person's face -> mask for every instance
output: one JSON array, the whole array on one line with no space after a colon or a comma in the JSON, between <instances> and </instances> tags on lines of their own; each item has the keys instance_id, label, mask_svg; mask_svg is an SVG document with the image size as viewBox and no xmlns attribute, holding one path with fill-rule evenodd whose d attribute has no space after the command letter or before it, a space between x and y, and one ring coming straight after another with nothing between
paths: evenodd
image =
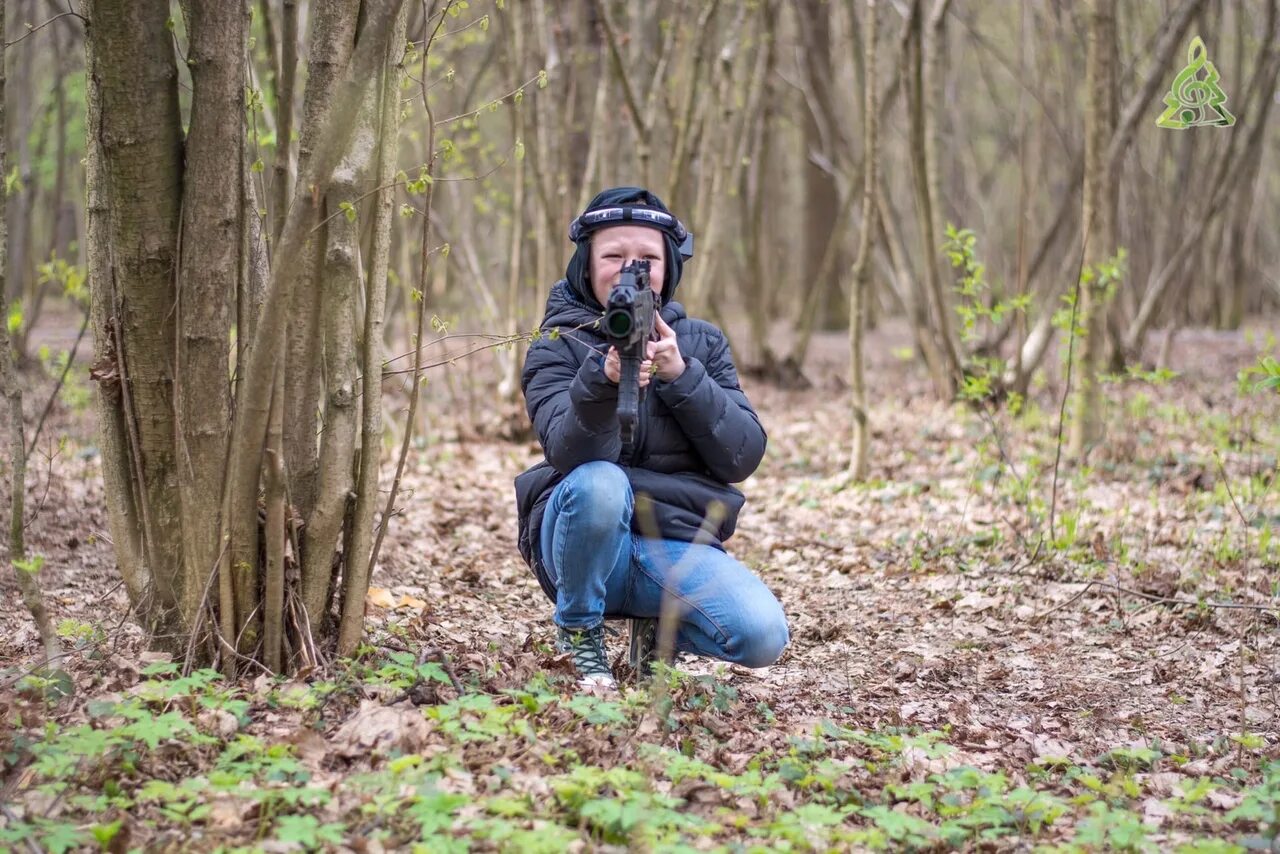
<instances>
[{"instance_id":1,"label":"person's face","mask_svg":"<svg viewBox=\"0 0 1280 854\"><path fill-rule=\"evenodd\" d=\"M620 278L620 273L623 267L635 260L648 260L650 264L650 285L656 296L661 294L665 278L664 262L665 246L662 233L652 228L632 225L620 225L602 229L593 234L591 240L590 275L593 294L602 306L607 303L609 291Z\"/></svg>"}]
</instances>

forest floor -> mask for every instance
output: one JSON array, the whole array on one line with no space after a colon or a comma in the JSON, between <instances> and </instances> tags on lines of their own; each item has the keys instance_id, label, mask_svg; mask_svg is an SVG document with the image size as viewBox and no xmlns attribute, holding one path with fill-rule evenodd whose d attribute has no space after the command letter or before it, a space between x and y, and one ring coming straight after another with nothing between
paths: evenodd
<instances>
[{"instance_id":1,"label":"forest floor","mask_svg":"<svg viewBox=\"0 0 1280 854\"><path fill-rule=\"evenodd\" d=\"M1280 395L1250 393L1236 379L1269 345L1260 333L1182 332L1169 355L1173 377L1150 372L1107 383L1106 436L1082 465L1056 461L1061 385L1038 388L1016 414L935 403L918 364L894 355L908 341L892 326L872 335L872 479L859 485L845 480L849 419L838 336L822 337L808 370L817 387L791 391L746 381L771 438L763 468L743 486L749 501L729 549L758 571L785 605L793 640L779 663L759 671L683 657L664 679L606 696L576 695L551 647L550 607L516 552L512 477L540 456L528 434L511 438L511 413L492 409L484 378L436 383L427 437L416 449L368 603L368 646L358 658L296 680L256 679L232 686L205 670L183 677L166 657L144 651L113 567L90 411L58 405L29 472L30 549L46 558L39 578L72 653L51 683L27 676L40 646L8 574L0 585L0 849L345 850L847 850L851 849L1276 850L1280 826ZM51 382L34 378L28 407L34 413Z\"/></svg>"}]
</instances>

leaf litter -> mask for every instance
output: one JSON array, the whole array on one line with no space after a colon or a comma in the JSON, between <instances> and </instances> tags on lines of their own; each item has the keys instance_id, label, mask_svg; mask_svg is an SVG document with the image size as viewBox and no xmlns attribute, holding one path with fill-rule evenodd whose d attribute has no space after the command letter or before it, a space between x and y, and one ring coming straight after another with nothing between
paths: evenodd
<instances>
[{"instance_id":1,"label":"leaf litter","mask_svg":"<svg viewBox=\"0 0 1280 854\"><path fill-rule=\"evenodd\" d=\"M368 648L333 672L229 687L213 676L184 685L167 661L145 652L113 569L90 418L65 412L53 428L72 442L32 476L48 497L28 532L50 607L76 649L63 664L75 696L51 703L22 676L36 659L39 644L9 577L0 580L0 709L11 726L0 737L0 839L9 844L130 846L374 851L421 844L424 850L556 850L741 846L765 849L1093 847L1210 850L1269 844L1280 830L1280 722L1276 580L1280 551L1269 533L1280 513L1275 480L1280 398L1242 395L1233 378L1257 353L1239 339L1217 339L1211 356L1179 351L1188 370L1166 384L1131 380L1108 385L1107 438L1081 466L1064 463L1052 498L1058 384L1036 391L1018 416L934 403L917 366L883 357L871 361L874 439L871 481L853 485L844 478L848 402L835 381L810 392L748 386L771 436L765 464L743 487L750 500L730 547L779 594L793 637L780 663L758 671L683 657L663 688L626 685L620 696L573 695L566 661L554 655L548 603L516 553L512 477L540 456L506 411L488 421L441 416L414 454L368 602Z\"/></svg>"}]
</instances>

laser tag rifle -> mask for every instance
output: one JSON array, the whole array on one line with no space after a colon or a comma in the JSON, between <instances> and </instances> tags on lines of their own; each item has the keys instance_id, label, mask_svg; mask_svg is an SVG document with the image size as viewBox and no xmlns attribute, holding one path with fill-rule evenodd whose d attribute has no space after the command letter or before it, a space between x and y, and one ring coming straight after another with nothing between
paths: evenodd
<instances>
[{"instance_id":1,"label":"laser tag rifle","mask_svg":"<svg viewBox=\"0 0 1280 854\"><path fill-rule=\"evenodd\" d=\"M656 298L650 286L649 260L637 260L623 267L620 280L611 289L605 309L603 329L608 342L617 349L621 365L617 409L620 425L620 436L623 444L630 444L633 439L640 398L639 373L641 363L646 357L647 342L651 340L655 329L657 313Z\"/></svg>"}]
</instances>

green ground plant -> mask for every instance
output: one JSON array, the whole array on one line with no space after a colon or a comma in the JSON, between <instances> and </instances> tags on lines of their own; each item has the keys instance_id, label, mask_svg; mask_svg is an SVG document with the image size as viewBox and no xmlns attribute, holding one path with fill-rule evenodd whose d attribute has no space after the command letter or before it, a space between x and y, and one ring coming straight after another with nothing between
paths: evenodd
<instances>
[{"instance_id":1,"label":"green ground plant","mask_svg":"<svg viewBox=\"0 0 1280 854\"><path fill-rule=\"evenodd\" d=\"M133 822L132 839L180 831L225 851L255 850L267 840L299 850L321 850L357 836L419 851L464 851L481 842L512 851L558 851L578 841L659 851L821 851L851 847L878 850L950 850L1016 843L1065 850L1157 850L1165 838L1142 817L1151 772L1176 767L1196 751L1262 758L1268 745L1256 736L1196 747L1119 746L1085 764L1065 760L1027 767L1020 775L962 764L948 731L889 727L869 732L827 720L727 768L707 727L729 715L769 722L772 710L748 707L720 681L671 674L665 691L634 690L614 699L564 694L559 683L545 675L500 693L469 692L418 711L431 726L432 750L361 761L346 774L341 790L321 783L293 742L251 732L256 710L289 708L278 701L285 683L252 697L207 669L183 675L173 664L151 664L139 686L118 700L88 702L86 723L19 728L4 744L3 766L27 768L26 792L60 805L53 816L29 810L0 828L0 846L36 845L55 852L110 845L125 820ZM1179 825L1188 851L1237 851L1273 841L1280 826L1280 763L1272 760L1224 777L1189 777L1160 802ZM444 684L436 672L395 653L363 657L360 666L373 682L398 687L420 675ZM300 724L321 721L322 707L349 704L355 688L321 682L314 702L293 705ZM212 710L233 716L238 732L214 735L200 716ZM256 820L229 830L213 820L227 806ZM1230 793L1239 804L1227 812L1210 805L1213 792ZM647 718L661 724L643 737L635 734Z\"/></svg>"}]
</instances>

